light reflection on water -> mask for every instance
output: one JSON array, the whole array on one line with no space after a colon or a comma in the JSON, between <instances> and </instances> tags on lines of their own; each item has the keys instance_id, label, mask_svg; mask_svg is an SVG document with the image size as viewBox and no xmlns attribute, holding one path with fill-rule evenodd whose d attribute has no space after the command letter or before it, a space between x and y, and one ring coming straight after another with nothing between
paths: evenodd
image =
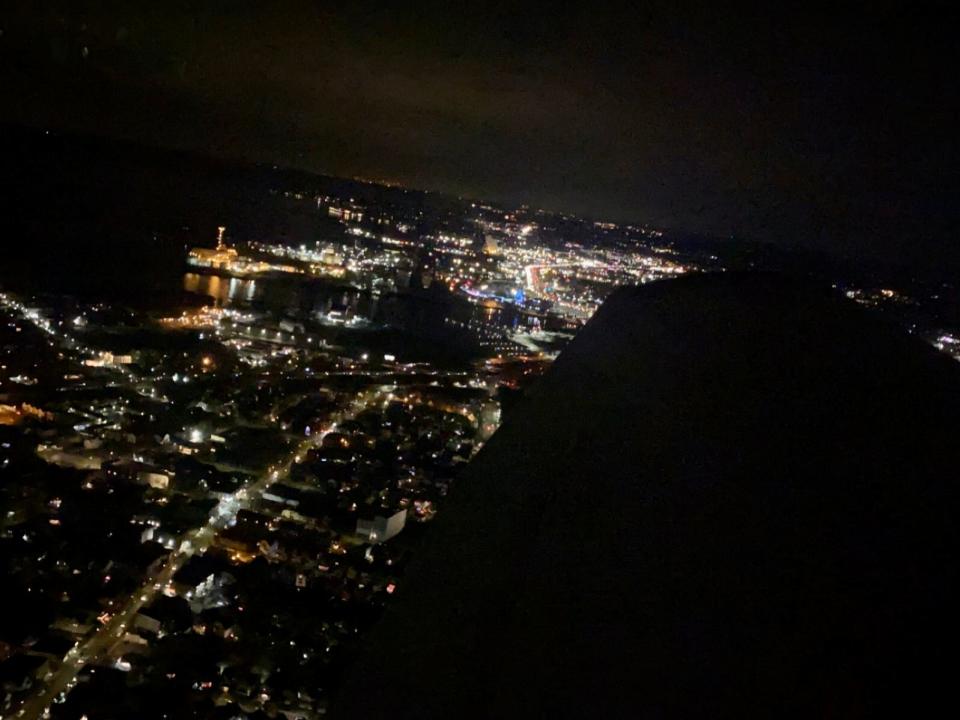
<instances>
[{"instance_id":1,"label":"light reflection on water","mask_svg":"<svg viewBox=\"0 0 960 720\"><path fill-rule=\"evenodd\" d=\"M253 306L268 312L309 312L324 315L332 311L346 317L357 316L430 336L456 328L476 333L483 327L513 330L534 324L533 316L525 316L512 306L504 306L492 301L473 303L457 298L444 306L413 297L401 295L391 302L386 312L381 314L378 301L365 293L337 287L306 286L286 283L282 280L243 278L189 272L183 275L183 289L187 292L211 298L216 307Z\"/></svg>"},{"instance_id":2,"label":"light reflection on water","mask_svg":"<svg viewBox=\"0 0 960 720\"><path fill-rule=\"evenodd\" d=\"M205 274L186 273L183 278L183 288L188 292L207 296L213 298L216 306L221 307L237 303L244 304L249 303L259 297L259 290L256 280Z\"/></svg>"}]
</instances>

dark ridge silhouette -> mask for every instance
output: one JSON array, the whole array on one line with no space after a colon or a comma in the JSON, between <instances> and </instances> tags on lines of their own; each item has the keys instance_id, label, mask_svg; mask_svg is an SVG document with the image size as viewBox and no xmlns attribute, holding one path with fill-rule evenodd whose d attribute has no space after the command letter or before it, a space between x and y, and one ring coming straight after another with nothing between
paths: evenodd
<instances>
[{"instance_id":1,"label":"dark ridge silhouette","mask_svg":"<svg viewBox=\"0 0 960 720\"><path fill-rule=\"evenodd\" d=\"M960 465L960 371L953 361L831 292L773 276L725 274L689 278L616 291L517 407L457 484L382 623L374 630L333 709L334 718L663 717L922 717L952 698L952 659L957 647L957 469Z\"/></svg>"}]
</instances>

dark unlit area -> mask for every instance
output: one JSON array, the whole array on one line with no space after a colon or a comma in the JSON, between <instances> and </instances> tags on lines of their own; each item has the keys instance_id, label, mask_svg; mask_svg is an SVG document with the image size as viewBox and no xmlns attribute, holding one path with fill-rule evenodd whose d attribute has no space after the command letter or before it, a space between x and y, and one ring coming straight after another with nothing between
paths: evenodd
<instances>
[{"instance_id":1,"label":"dark unlit area","mask_svg":"<svg viewBox=\"0 0 960 720\"><path fill-rule=\"evenodd\" d=\"M714 275L620 290L612 296L481 452L456 489L385 619L372 636L335 709L334 717L732 717L771 715L866 717L923 714L950 697L949 655L956 642L956 485L959 376L955 363L824 289L764 276Z\"/></svg>"}]
</instances>

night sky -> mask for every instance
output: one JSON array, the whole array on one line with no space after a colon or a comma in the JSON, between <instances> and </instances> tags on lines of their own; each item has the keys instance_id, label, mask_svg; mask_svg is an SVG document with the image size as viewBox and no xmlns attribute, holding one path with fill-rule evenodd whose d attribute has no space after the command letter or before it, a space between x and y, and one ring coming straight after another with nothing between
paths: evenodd
<instances>
[{"instance_id":1,"label":"night sky","mask_svg":"<svg viewBox=\"0 0 960 720\"><path fill-rule=\"evenodd\" d=\"M102 135L339 175L396 181L409 186L719 235L795 244L862 259L875 258L941 270L960 268L956 234L960 212L956 130L958 123L958 45L948 9L860 2L858 12L817 14L806 4L754 14L731 8L702 11L667 3L613 9L600 3L541 6L478 2L453 12L447 4L405 3L402 9L384 10L371 3L216 1L108 2L7 0L0 10L0 121Z\"/></svg>"}]
</instances>

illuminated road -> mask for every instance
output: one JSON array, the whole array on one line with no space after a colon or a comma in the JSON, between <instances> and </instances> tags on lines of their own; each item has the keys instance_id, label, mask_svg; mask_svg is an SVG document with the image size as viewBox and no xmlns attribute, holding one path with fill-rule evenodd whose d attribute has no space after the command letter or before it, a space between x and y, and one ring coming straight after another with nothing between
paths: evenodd
<instances>
[{"instance_id":1,"label":"illuminated road","mask_svg":"<svg viewBox=\"0 0 960 720\"><path fill-rule=\"evenodd\" d=\"M12 717L34 720L47 716L51 705L76 684L77 677L86 666L100 658L125 636L128 628L143 607L150 604L192 555L205 553L218 533L219 522L212 516L208 523L186 534L182 539L178 549L170 553L159 571L146 579L142 586L120 603L121 607L89 637L77 643L65 656L60 667L46 680L46 684L40 692L26 700ZM361 392L348 408L333 414L329 425L325 430L306 439L283 460L274 465L262 476L241 488L222 502L239 510L250 507L272 484L287 478L292 466L302 454L319 445L327 434L335 430L338 424L353 418L362 411L379 403L389 392L382 388Z\"/></svg>"},{"instance_id":2,"label":"illuminated road","mask_svg":"<svg viewBox=\"0 0 960 720\"><path fill-rule=\"evenodd\" d=\"M26 699L12 717L30 720L48 717L51 704L63 699L75 685L79 675L87 665L101 661L115 650L117 644L122 642L140 610L151 603L192 556L206 552L221 529L229 524L239 510L251 507L272 484L287 478L293 464L311 448L319 445L325 436L343 422L354 417L360 412L378 404L388 396L392 383L359 393L348 407L333 414L325 430L301 441L287 456L270 467L267 472L222 500L206 524L187 533L181 538L177 549L168 554L159 570L145 579L141 586L128 596L114 600L106 610L103 623L68 651L59 667L45 678L43 687ZM54 323L44 317L41 311L26 304L9 294L0 292L0 307L23 318L54 341L74 360L82 363L83 359L97 356L97 349L84 344L63 328L61 323ZM386 379L419 374L461 379L470 373L409 368L405 371L361 370L318 373L315 377L361 375ZM127 367L112 367L114 371L120 374L128 381L150 387L154 399L163 400L153 385Z\"/></svg>"},{"instance_id":3,"label":"illuminated road","mask_svg":"<svg viewBox=\"0 0 960 720\"><path fill-rule=\"evenodd\" d=\"M583 267L606 267L598 263L591 261L582 262L570 262L543 264L532 264L524 267L524 274L526 282L526 291L529 297L546 299L553 302L555 308L564 310L564 314L583 319L588 319L597 308L583 306L564 300L555 293L547 293L540 273L545 270L573 269Z\"/></svg>"},{"instance_id":4,"label":"illuminated road","mask_svg":"<svg viewBox=\"0 0 960 720\"><path fill-rule=\"evenodd\" d=\"M48 336L52 347L55 339L59 344L60 348L68 354L71 360L83 366L85 360L98 357L102 351L85 344L63 329L63 322L55 324L43 316L40 310L27 305L9 293L0 292L0 307L8 312L19 316L24 320L33 324L36 329ZM139 387L137 392L147 398L159 402L167 401L152 382L148 382L131 368L121 365L107 365L103 367L121 376L135 388Z\"/></svg>"}]
</instances>

